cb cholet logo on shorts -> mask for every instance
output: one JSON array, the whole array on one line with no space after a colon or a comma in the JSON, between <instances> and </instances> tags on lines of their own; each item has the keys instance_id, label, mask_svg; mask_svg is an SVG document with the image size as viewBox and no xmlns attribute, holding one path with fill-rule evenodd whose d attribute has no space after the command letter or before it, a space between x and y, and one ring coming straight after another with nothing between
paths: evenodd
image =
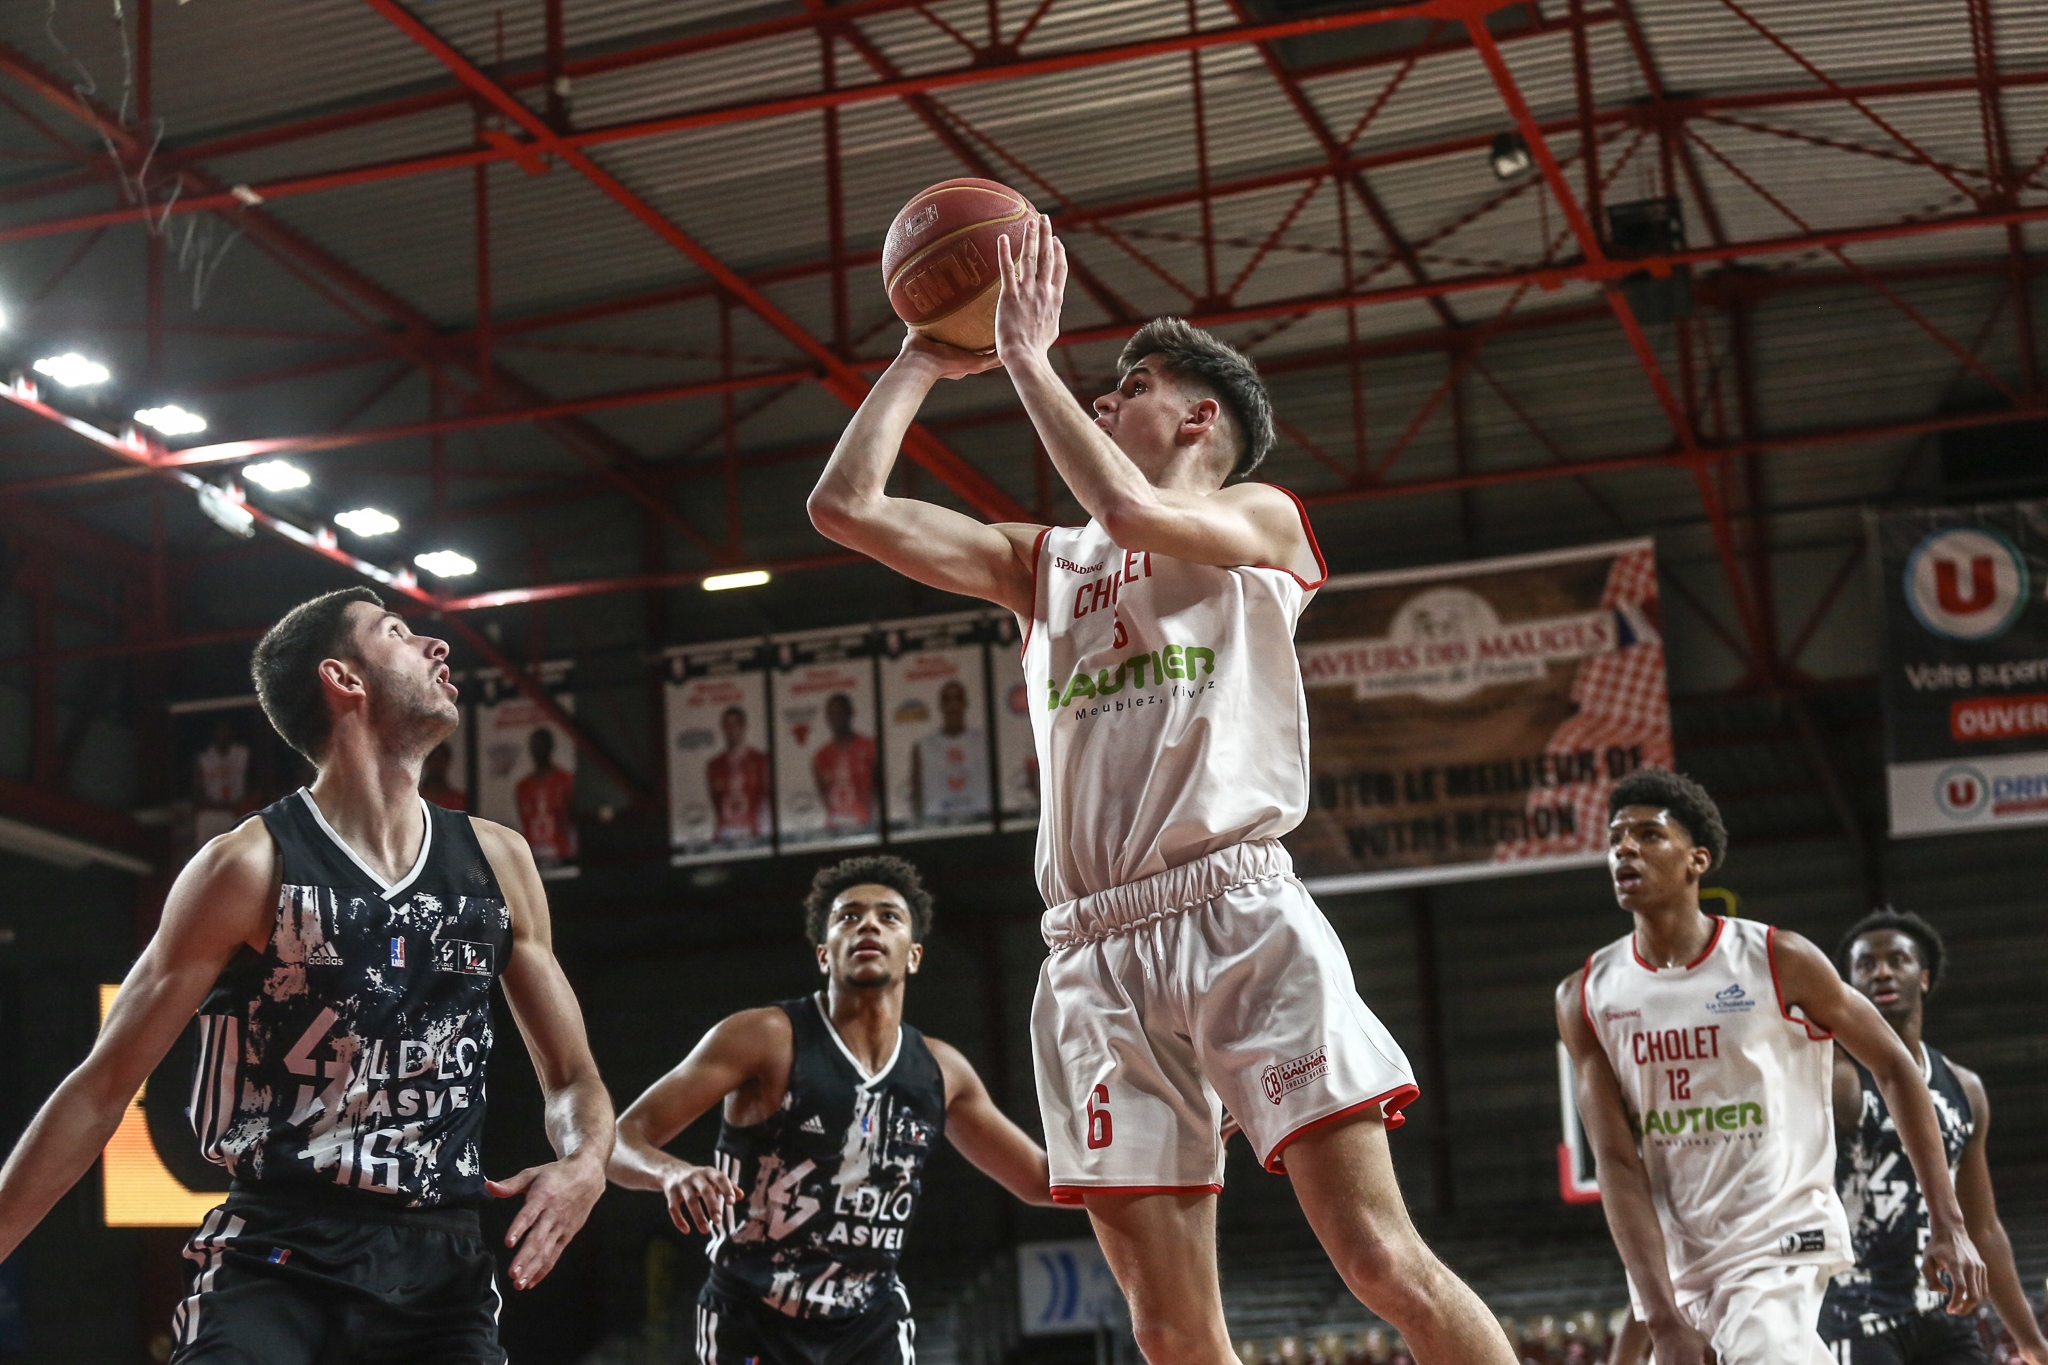
<instances>
[{"instance_id":1,"label":"cb cholet logo on shorts","mask_svg":"<svg viewBox=\"0 0 2048 1365\"><path fill-rule=\"evenodd\" d=\"M1326 1048L1318 1048L1312 1052L1284 1062L1267 1066L1261 1074L1261 1082L1265 1095L1271 1103L1278 1105L1284 1096L1326 1075L1329 1068Z\"/></svg>"}]
</instances>

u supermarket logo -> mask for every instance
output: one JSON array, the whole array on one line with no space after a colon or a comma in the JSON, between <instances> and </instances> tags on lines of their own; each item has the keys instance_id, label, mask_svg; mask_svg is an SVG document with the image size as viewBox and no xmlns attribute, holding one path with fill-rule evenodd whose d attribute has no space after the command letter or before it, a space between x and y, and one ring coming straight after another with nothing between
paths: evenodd
<instances>
[{"instance_id":1,"label":"u supermarket logo","mask_svg":"<svg viewBox=\"0 0 2048 1365\"><path fill-rule=\"evenodd\" d=\"M1955 766L1944 770L1936 779L1935 794L1937 806L1947 816L1959 820L1971 819L1983 809L1989 799L1990 785L1983 774L1973 767Z\"/></svg>"},{"instance_id":2,"label":"u supermarket logo","mask_svg":"<svg viewBox=\"0 0 2048 1365\"><path fill-rule=\"evenodd\" d=\"M2014 544L2003 535L1990 529L1972 527L1943 529L1925 536L1908 556L1903 585L1906 600L1916 620L1931 633L1947 638L1974 642L1991 640L2005 633L2016 622L2027 601L2030 579L2027 561Z\"/></svg>"}]
</instances>

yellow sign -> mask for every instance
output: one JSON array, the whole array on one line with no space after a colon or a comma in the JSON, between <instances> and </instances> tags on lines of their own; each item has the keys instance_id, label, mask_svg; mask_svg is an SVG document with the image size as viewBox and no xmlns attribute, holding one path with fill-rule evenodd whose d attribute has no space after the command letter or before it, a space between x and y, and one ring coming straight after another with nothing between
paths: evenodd
<instances>
[{"instance_id":1,"label":"yellow sign","mask_svg":"<svg viewBox=\"0 0 2048 1365\"><path fill-rule=\"evenodd\" d=\"M107 1227L157 1227L196 1228L225 1197L217 1191L189 1191L165 1165L154 1147L143 1106L146 1083L129 1103L117 1129L103 1152L103 1192ZM114 984L102 984L100 989L100 1021L103 1025L119 987Z\"/></svg>"}]
</instances>

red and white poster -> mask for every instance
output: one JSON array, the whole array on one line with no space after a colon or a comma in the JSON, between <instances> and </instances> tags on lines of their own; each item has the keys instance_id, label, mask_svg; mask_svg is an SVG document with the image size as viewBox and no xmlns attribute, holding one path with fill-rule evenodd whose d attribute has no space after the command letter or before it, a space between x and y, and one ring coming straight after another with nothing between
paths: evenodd
<instances>
[{"instance_id":1,"label":"red and white poster","mask_svg":"<svg viewBox=\"0 0 2048 1365\"><path fill-rule=\"evenodd\" d=\"M1614 781L1643 765L1671 766L1673 755L1653 541L1642 539L1539 554L1332 579L1305 611L1296 637L1313 739L1310 814L1287 841L1300 875L1324 892L1442 881L1596 863L1605 858L1605 799Z\"/></svg>"},{"instance_id":2,"label":"red and white poster","mask_svg":"<svg viewBox=\"0 0 2048 1365\"><path fill-rule=\"evenodd\" d=\"M880 666L886 755L888 828L892 840L987 832L993 829L992 742L988 724L984 637L987 623L977 615L915 621L880 628Z\"/></svg>"},{"instance_id":3,"label":"red and white poster","mask_svg":"<svg viewBox=\"0 0 2048 1365\"><path fill-rule=\"evenodd\" d=\"M672 861L677 865L765 855L773 852L774 816L766 647L758 640L675 651L668 656L665 699Z\"/></svg>"},{"instance_id":4,"label":"red and white poster","mask_svg":"<svg viewBox=\"0 0 2048 1365\"><path fill-rule=\"evenodd\" d=\"M785 853L873 844L880 841L883 760L879 745L873 638L866 631L833 631L776 639L771 673L775 729L774 774L779 849Z\"/></svg>"},{"instance_id":5,"label":"red and white poster","mask_svg":"<svg viewBox=\"0 0 2048 1365\"><path fill-rule=\"evenodd\" d=\"M1014 618L1007 616L996 619L989 651L996 751L999 819L1005 832L1036 828L1040 803L1039 770L1031 719L1031 700L1022 664L1020 634Z\"/></svg>"},{"instance_id":6,"label":"red and white poster","mask_svg":"<svg viewBox=\"0 0 2048 1365\"><path fill-rule=\"evenodd\" d=\"M551 721L535 701L515 691L495 670L478 674L479 700L472 709L477 744L477 780L473 813L519 831L526 840L543 875L573 875L579 841L573 806L576 748L569 734ZM568 688L569 661L545 663L536 671L553 704L573 716L575 700Z\"/></svg>"}]
</instances>

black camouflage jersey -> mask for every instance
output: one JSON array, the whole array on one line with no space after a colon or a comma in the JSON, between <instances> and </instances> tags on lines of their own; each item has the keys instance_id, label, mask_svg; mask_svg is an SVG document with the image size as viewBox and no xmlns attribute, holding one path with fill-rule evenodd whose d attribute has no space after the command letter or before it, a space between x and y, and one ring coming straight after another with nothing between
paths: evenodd
<instances>
[{"instance_id":1,"label":"black camouflage jersey","mask_svg":"<svg viewBox=\"0 0 2048 1365\"><path fill-rule=\"evenodd\" d=\"M731 1207L709 1245L713 1291L740 1300L754 1300L795 1319L845 1320L874 1309L896 1286L896 1269L921 1192L923 1167L945 1130L944 1078L921 1033L905 1023L894 1055L874 1077L862 1072L813 997L779 1003L791 1020L795 1049L782 1107L762 1123L745 1128L722 1122L714 1160L747 1197L744 1205Z\"/></svg>"},{"instance_id":2,"label":"black camouflage jersey","mask_svg":"<svg viewBox=\"0 0 2048 1365\"><path fill-rule=\"evenodd\" d=\"M485 1074L492 1043L491 986L510 948L510 911L467 815L422 801L427 830L414 867L396 884L384 882L330 827L303 788L259 812L279 850L283 871L275 926L263 953L240 948L202 1007L190 1115L204 1155L229 1169L238 1184L270 1189L345 1187L396 1204L419 1207L475 1204L485 1196L480 1147L485 1111Z\"/></svg>"},{"instance_id":3,"label":"black camouflage jersey","mask_svg":"<svg viewBox=\"0 0 2048 1365\"><path fill-rule=\"evenodd\" d=\"M1862 1104L1853 1139L1837 1144L1836 1186L1850 1221L1855 1266L1837 1276L1827 1290L1819 1322L1820 1336L1829 1341L1882 1334L1922 1314L1942 1312L1947 1297L1928 1288L1921 1276L1921 1256L1931 1236L1926 1202L1874 1077L1856 1062ZM1952 1177L1975 1126L1971 1104L1956 1073L1940 1052L1923 1043L1924 1071Z\"/></svg>"}]
</instances>

